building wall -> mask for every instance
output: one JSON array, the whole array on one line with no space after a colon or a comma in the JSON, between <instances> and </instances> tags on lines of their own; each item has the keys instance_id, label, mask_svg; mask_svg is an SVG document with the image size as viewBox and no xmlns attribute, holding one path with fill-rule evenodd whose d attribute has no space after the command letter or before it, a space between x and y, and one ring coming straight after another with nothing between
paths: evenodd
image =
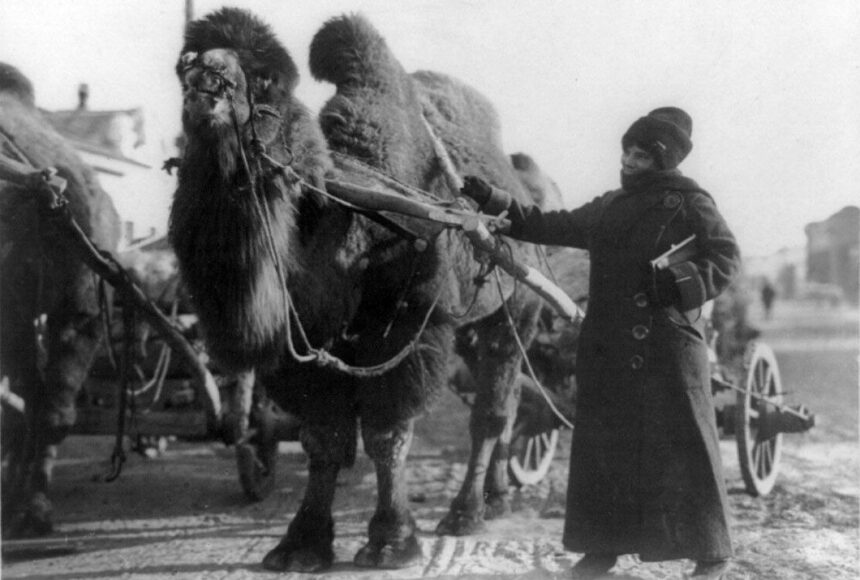
<instances>
[{"instance_id":1,"label":"building wall","mask_svg":"<svg viewBox=\"0 0 860 580\"><path fill-rule=\"evenodd\" d=\"M82 158L96 170L100 184L111 197L124 225L124 235L120 245L124 247L134 239L153 235L163 235L166 231L170 205L175 187L175 178L154 167L143 166L89 152L80 151ZM125 222L132 223L130 236L125 233L129 228Z\"/></svg>"},{"instance_id":2,"label":"building wall","mask_svg":"<svg viewBox=\"0 0 860 580\"><path fill-rule=\"evenodd\" d=\"M839 287L847 300L855 304L860 303L860 207L848 206L823 221L811 223L806 227L807 243L807 281L819 284L827 284Z\"/></svg>"}]
</instances>

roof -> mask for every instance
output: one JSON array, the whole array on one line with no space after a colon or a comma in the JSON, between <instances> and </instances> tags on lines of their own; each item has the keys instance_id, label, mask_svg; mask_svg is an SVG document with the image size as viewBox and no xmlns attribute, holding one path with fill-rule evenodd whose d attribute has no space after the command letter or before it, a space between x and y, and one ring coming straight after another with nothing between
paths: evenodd
<instances>
[{"instance_id":1,"label":"roof","mask_svg":"<svg viewBox=\"0 0 860 580\"><path fill-rule=\"evenodd\" d=\"M93 111L79 108L74 110L52 111L41 111L50 124L63 136L71 141L76 148L114 159L146 167L147 165L135 160L128 155L131 150L145 143L144 123L142 110L138 108L125 110L101 111Z\"/></svg>"}]
</instances>

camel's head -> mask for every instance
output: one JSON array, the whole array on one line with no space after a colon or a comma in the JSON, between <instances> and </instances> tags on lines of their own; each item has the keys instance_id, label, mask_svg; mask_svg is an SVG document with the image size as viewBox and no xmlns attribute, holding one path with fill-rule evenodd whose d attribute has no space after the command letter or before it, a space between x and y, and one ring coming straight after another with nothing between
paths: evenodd
<instances>
[{"instance_id":1,"label":"camel's head","mask_svg":"<svg viewBox=\"0 0 860 580\"><path fill-rule=\"evenodd\" d=\"M183 122L186 130L196 134L208 135L212 130L219 134L244 126L251 117L252 104L257 108L254 113L269 112L270 119L283 113L298 79L298 72L291 58L267 25L247 11L233 8L224 8L189 24L186 30L183 51L176 68L183 90ZM265 125L267 121L265 113L262 119L254 119Z\"/></svg>"},{"instance_id":2,"label":"camel's head","mask_svg":"<svg viewBox=\"0 0 860 580\"><path fill-rule=\"evenodd\" d=\"M183 93L183 122L187 130L231 130L236 122L240 127L247 121L250 115L247 80L239 62L238 54L233 50L217 48L201 54L194 52L188 52L182 55L178 66Z\"/></svg>"}]
</instances>

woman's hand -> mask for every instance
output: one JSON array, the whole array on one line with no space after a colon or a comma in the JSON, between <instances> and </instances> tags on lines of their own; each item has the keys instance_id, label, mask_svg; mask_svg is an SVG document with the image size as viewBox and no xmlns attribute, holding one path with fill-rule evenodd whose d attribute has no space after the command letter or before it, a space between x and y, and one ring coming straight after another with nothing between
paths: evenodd
<instances>
[{"instance_id":1,"label":"woman's hand","mask_svg":"<svg viewBox=\"0 0 860 580\"><path fill-rule=\"evenodd\" d=\"M469 175L464 177L464 184L460 191L462 195L469 197L477 202L480 207L488 202L492 194L492 186L484 180L476 176Z\"/></svg>"}]
</instances>

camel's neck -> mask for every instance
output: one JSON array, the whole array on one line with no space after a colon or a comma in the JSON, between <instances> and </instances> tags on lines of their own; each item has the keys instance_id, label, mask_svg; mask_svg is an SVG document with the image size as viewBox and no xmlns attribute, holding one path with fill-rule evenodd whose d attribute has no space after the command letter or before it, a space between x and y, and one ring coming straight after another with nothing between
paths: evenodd
<instances>
[{"instance_id":1,"label":"camel's neck","mask_svg":"<svg viewBox=\"0 0 860 580\"><path fill-rule=\"evenodd\" d=\"M295 212L290 195L283 195L270 183L258 182L265 191L252 192L239 155L228 158L228 151L235 150L235 143L219 143L214 145L189 139L171 214L170 239L178 258L183 279L191 294L207 335L207 342L217 358L229 366L254 366L274 362L287 314L281 279L287 276L286 265L294 262L290 254L299 247L295 242Z\"/></svg>"},{"instance_id":2,"label":"camel's neck","mask_svg":"<svg viewBox=\"0 0 860 580\"><path fill-rule=\"evenodd\" d=\"M183 278L191 294L207 335L207 343L219 361L233 368L274 364L283 351L288 312L285 284L302 319L316 321L335 328L305 329L312 335L330 336L339 330L340 320L353 305L349 296L344 298L338 288L350 288L343 277L349 277L360 250L345 253L340 243L351 222L351 216L339 209L316 204L301 195L298 184L291 189L281 179L259 178L252 193L243 163L237 155L225 165L224 160L233 143L213 145L191 139L188 144L171 213L170 238L178 257Z\"/></svg>"}]
</instances>

